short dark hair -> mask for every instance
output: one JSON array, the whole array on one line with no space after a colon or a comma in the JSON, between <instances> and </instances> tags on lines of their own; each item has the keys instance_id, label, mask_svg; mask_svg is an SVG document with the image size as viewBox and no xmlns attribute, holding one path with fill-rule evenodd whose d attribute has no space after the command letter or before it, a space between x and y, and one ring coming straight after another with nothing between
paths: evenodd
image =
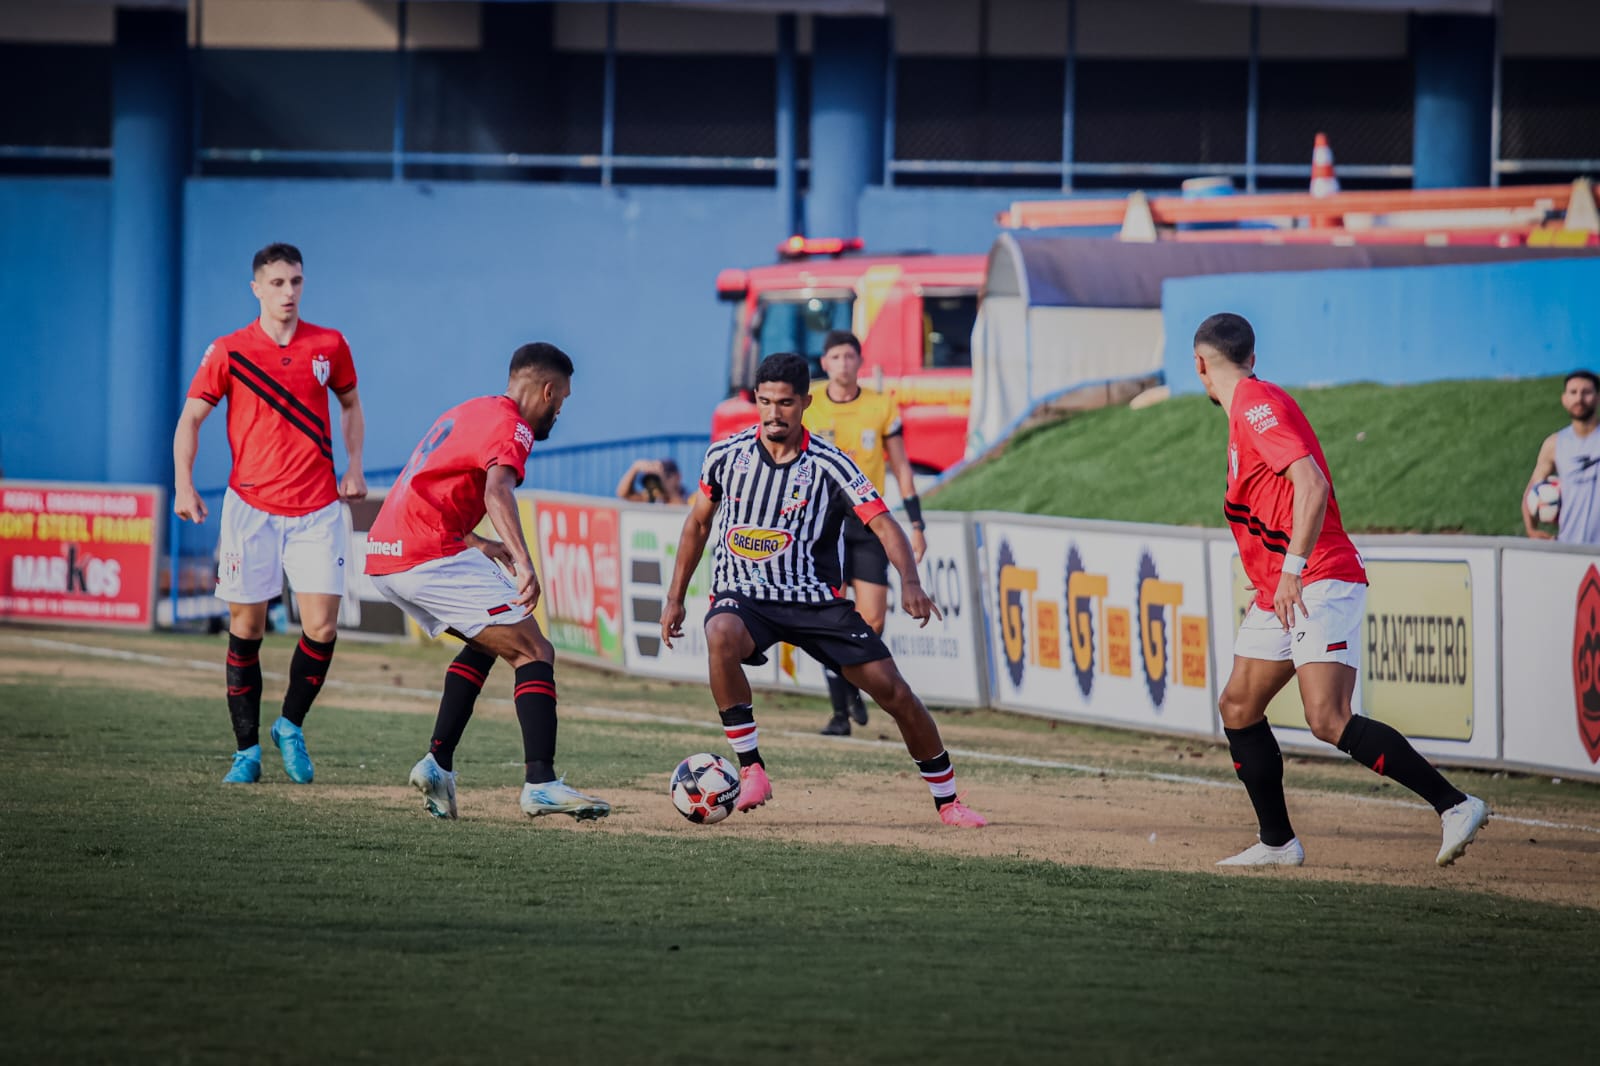
<instances>
[{"instance_id":1,"label":"short dark hair","mask_svg":"<svg viewBox=\"0 0 1600 1066\"><path fill-rule=\"evenodd\" d=\"M252 261L252 275L271 263L282 262L303 266L304 261L300 250L291 244L275 241L256 252Z\"/></svg>"},{"instance_id":2,"label":"short dark hair","mask_svg":"<svg viewBox=\"0 0 1600 1066\"><path fill-rule=\"evenodd\" d=\"M1243 366L1254 352L1256 340L1253 328L1243 316L1233 313L1218 313L1209 317L1201 323L1194 336L1194 347L1209 347L1237 366Z\"/></svg>"},{"instance_id":3,"label":"short dark hair","mask_svg":"<svg viewBox=\"0 0 1600 1066\"><path fill-rule=\"evenodd\" d=\"M670 457L666 457L660 461L663 472L669 474L676 474L680 473L680 468L674 459Z\"/></svg>"},{"instance_id":4,"label":"short dark hair","mask_svg":"<svg viewBox=\"0 0 1600 1066\"><path fill-rule=\"evenodd\" d=\"M1578 369L1567 374L1563 382L1563 388L1574 379L1580 379L1586 381L1600 392L1600 377L1593 372L1583 369Z\"/></svg>"},{"instance_id":5,"label":"short dark hair","mask_svg":"<svg viewBox=\"0 0 1600 1066\"><path fill-rule=\"evenodd\" d=\"M540 373L569 378L573 376L574 368L571 358L555 345L544 342L535 342L520 346L513 354L510 363L509 374L514 375L523 370L533 370Z\"/></svg>"},{"instance_id":6,"label":"short dark hair","mask_svg":"<svg viewBox=\"0 0 1600 1066\"><path fill-rule=\"evenodd\" d=\"M860 341L852 332L845 330L832 330L826 335L822 351L825 353L837 346L848 345L854 349L858 356L862 354L862 347Z\"/></svg>"},{"instance_id":7,"label":"short dark hair","mask_svg":"<svg viewBox=\"0 0 1600 1066\"><path fill-rule=\"evenodd\" d=\"M810 373L810 365L804 357L792 352L782 352L767 356L758 367L755 381L756 387L768 382L789 384L797 395L803 395L808 392L811 378Z\"/></svg>"}]
</instances>

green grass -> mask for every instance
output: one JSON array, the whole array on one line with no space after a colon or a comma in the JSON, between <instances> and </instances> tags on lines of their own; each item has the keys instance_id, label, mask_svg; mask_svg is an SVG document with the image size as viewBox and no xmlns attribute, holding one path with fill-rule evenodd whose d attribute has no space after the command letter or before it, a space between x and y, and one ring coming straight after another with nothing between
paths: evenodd
<instances>
[{"instance_id":1,"label":"green grass","mask_svg":"<svg viewBox=\"0 0 1600 1066\"><path fill-rule=\"evenodd\" d=\"M1036 1061L1230 1063L1286 1054L1298 1062L1578 1061L1588 1048L1578 1004L1592 979L1593 913L1458 893L1253 878L1141 873L929 855L906 849L813 846L690 827L667 835L607 833L481 819L431 823L414 808L349 790L401 782L429 723L415 714L340 711L332 691L315 713L319 786L223 788L217 703L85 684L0 684L0 752L9 785L1 795L0 1017L12 1061L398 1062L419 1061L1008 1063ZM703 733L572 720L562 724L562 762L586 787L652 782ZM498 715L475 721L457 762L474 790L516 786L516 726ZM876 766L876 753L785 751L786 771L815 776Z\"/></svg>"},{"instance_id":2,"label":"green grass","mask_svg":"<svg viewBox=\"0 0 1600 1066\"><path fill-rule=\"evenodd\" d=\"M1543 439L1565 422L1558 404L1559 377L1510 381L1454 381L1399 387L1365 384L1291 391L1316 429L1330 466L1346 528L1358 532L1454 532L1512 536L1522 532L1519 501ZM1184 396L1139 411L1121 407L1085 413L1019 436L997 457L968 470L928 497L928 507L946 510L993 510L1182 525L1221 526L1227 420L1204 396Z\"/></svg>"}]
</instances>

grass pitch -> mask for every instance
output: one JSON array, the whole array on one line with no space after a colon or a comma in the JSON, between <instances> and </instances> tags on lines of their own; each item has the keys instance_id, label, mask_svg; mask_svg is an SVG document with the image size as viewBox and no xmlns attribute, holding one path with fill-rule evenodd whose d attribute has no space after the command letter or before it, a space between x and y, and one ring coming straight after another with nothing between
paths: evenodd
<instances>
[{"instance_id":1,"label":"grass pitch","mask_svg":"<svg viewBox=\"0 0 1600 1066\"><path fill-rule=\"evenodd\" d=\"M0 1015L13 1061L799 1063L1220 1062L1290 1055L1296 1062L1578 1062L1588 1049L1581 1003L1592 979L1595 912L1452 891L1256 877L1142 872L881 847L801 843L711 827L632 832L478 817L434 823L398 788L426 738L429 720L414 713L341 710L337 691L326 693L310 721L318 784L288 786L269 746L261 787L222 787L227 731L219 701L121 687L96 663L71 680L0 679L4 862L0 869ZM684 753L717 746L714 734L662 725L564 720L560 762L583 788L654 788ZM479 715L458 755L465 814L511 800L520 778L517 729L505 716ZM903 766L905 757L865 749L785 749L784 773L822 781Z\"/></svg>"}]
</instances>

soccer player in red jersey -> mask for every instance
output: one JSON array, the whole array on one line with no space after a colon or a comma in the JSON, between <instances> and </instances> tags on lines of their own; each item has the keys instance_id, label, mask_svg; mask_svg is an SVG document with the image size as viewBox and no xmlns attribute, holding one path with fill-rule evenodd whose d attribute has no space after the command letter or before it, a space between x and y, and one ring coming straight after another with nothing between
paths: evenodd
<instances>
[{"instance_id":1,"label":"soccer player in red jersey","mask_svg":"<svg viewBox=\"0 0 1600 1066\"><path fill-rule=\"evenodd\" d=\"M682 531L660 630L667 647L683 635L686 588L713 533L712 604L704 622L710 659L710 685L726 735L740 762L740 793L734 809L745 812L770 800L773 792L758 745L751 688L741 664L762 665L766 650L779 641L795 644L869 695L893 717L946 825L977 828L987 821L958 798L952 766L935 721L901 675L883 639L841 594L844 571L841 531L846 514L854 514L877 539L902 578L902 604L909 615L924 622L942 616L921 585L911 544L867 475L842 450L807 432L801 419L812 401L807 360L791 352L769 355L756 370L756 391L759 425L711 446Z\"/></svg>"},{"instance_id":2,"label":"soccer player in red jersey","mask_svg":"<svg viewBox=\"0 0 1600 1066\"><path fill-rule=\"evenodd\" d=\"M1297 679L1310 731L1364 765L1417 793L1439 813L1444 837L1436 861L1447 866L1463 853L1490 816L1485 803L1454 788L1395 728L1351 711L1359 663L1367 578L1361 558L1343 528L1328 466L1316 435L1298 405L1283 389L1255 377L1255 336L1251 325L1240 315L1225 313L1206 318L1194 336L1195 367L1209 398L1229 414L1225 509L1255 599L1239 628L1232 671L1218 704L1237 774L1247 790L1259 820L1259 842L1218 865L1301 865L1305 853L1291 826L1286 807L1281 753L1265 715L1270 700L1293 678Z\"/></svg>"},{"instance_id":3,"label":"soccer player in red jersey","mask_svg":"<svg viewBox=\"0 0 1600 1066\"><path fill-rule=\"evenodd\" d=\"M226 673L227 699L238 750L224 782L253 783L260 777L259 727L262 680L258 654L265 628L268 601L281 593L286 573L297 597L303 630L292 660L282 712L270 731L291 781L310 784L314 776L303 733L304 720L326 677L334 649L338 611L344 591L348 539L340 499L361 500L367 491L362 471L364 421L350 349L340 332L300 320L303 283L302 253L290 244L274 243L255 253L251 288L261 307L257 320L209 345L191 384L175 433L175 511L182 519L204 523L208 509L194 487L193 467L201 424L225 398L232 470L222 509L216 596L229 604L229 644ZM338 399L349 467L336 481L327 394L331 390Z\"/></svg>"},{"instance_id":4,"label":"soccer player in red jersey","mask_svg":"<svg viewBox=\"0 0 1600 1066\"><path fill-rule=\"evenodd\" d=\"M514 705L523 736L525 777L519 805L529 817L563 812L583 821L608 815L610 804L569 787L553 772L557 729L554 649L531 614L541 592L514 498L533 442L547 439L570 392L573 363L561 349L543 342L519 347L512 356L506 393L469 400L443 413L424 436L386 498L368 535L365 569L376 588L434 638L447 632L467 644L448 668L429 752L413 768L409 782L423 793L425 809L438 818L455 818L457 811L453 755L473 711L475 701L497 657L506 660L515 672ZM502 540L483 538L474 532L486 514ZM510 568L514 584L497 563Z\"/></svg>"}]
</instances>

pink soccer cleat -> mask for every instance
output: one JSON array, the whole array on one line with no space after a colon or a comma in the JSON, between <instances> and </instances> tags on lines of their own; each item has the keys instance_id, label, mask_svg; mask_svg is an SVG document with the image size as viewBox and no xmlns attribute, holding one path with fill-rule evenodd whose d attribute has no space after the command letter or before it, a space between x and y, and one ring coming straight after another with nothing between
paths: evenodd
<instances>
[{"instance_id":1,"label":"pink soccer cleat","mask_svg":"<svg viewBox=\"0 0 1600 1066\"><path fill-rule=\"evenodd\" d=\"M740 788L739 797L735 805L735 811L742 812L752 810L771 799L773 794L770 780L761 764L752 764L740 768Z\"/></svg>"},{"instance_id":2,"label":"pink soccer cleat","mask_svg":"<svg viewBox=\"0 0 1600 1066\"><path fill-rule=\"evenodd\" d=\"M944 825L969 828L979 828L988 825L987 820L980 814L972 810L963 804L959 798L949 803L945 804L939 808L939 816Z\"/></svg>"}]
</instances>

